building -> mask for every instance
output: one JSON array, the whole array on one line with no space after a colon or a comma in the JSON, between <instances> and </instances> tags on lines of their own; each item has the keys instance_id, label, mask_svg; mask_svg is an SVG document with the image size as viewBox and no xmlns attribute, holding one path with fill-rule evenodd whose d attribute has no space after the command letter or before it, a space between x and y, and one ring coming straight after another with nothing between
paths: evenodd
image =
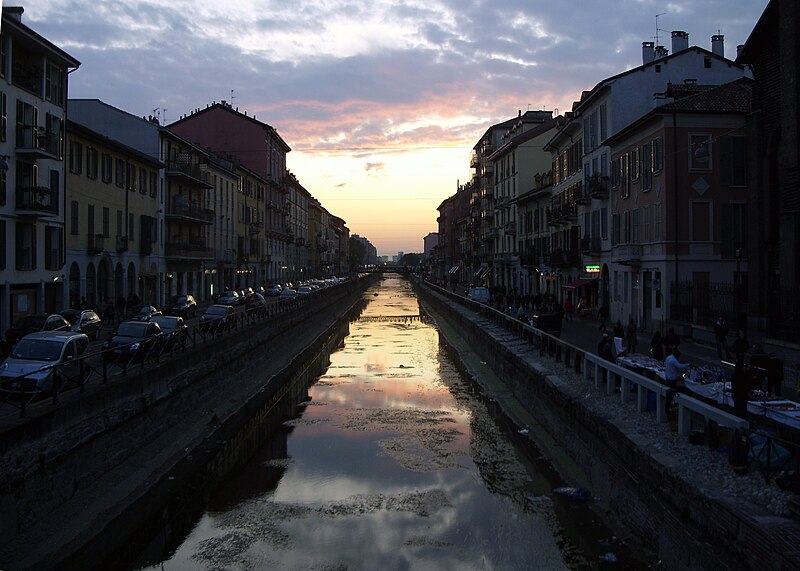
<instances>
[{"instance_id":1,"label":"building","mask_svg":"<svg viewBox=\"0 0 800 571\"><path fill-rule=\"evenodd\" d=\"M30 313L55 312L64 309L68 303L65 278L65 223L67 208L64 154L69 73L77 69L80 62L24 24L22 7L3 7L0 31L0 167L0 269L3 277L0 281L0 330L6 330L16 318Z\"/></svg>"},{"instance_id":2,"label":"building","mask_svg":"<svg viewBox=\"0 0 800 571\"><path fill-rule=\"evenodd\" d=\"M67 162L69 166L65 182L70 191L67 198L66 251L67 306L79 309L83 299L89 308L97 308L104 304L118 304L118 299L137 298L143 303L156 304L158 294L158 265L152 254L161 250L157 221L159 207L158 192L159 173L164 165L155 158L91 130L71 119L67 124Z\"/></svg>"},{"instance_id":3,"label":"building","mask_svg":"<svg viewBox=\"0 0 800 571\"><path fill-rule=\"evenodd\" d=\"M737 63L750 65L755 79L752 102L752 112L748 119L748 170L752 191L748 206L748 235L746 253L749 268L747 286L747 316L752 338L757 334L786 341L797 341L797 324L800 319L800 181L800 123L798 107L798 71L800 12L796 2L789 0L771 0L739 53Z\"/></svg>"}]
</instances>

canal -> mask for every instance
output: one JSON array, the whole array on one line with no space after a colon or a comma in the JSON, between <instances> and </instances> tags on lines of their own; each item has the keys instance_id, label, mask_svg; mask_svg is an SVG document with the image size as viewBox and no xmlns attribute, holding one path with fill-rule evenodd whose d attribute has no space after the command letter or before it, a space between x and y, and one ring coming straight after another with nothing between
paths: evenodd
<instances>
[{"instance_id":1,"label":"canal","mask_svg":"<svg viewBox=\"0 0 800 571\"><path fill-rule=\"evenodd\" d=\"M292 408L295 414L232 475L215 485L212 493L185 494L183 510L172 506L170 515L132 540L112 558L117 568L178 570L211 569L460 569L552 569L635 568L612 533L595 516L587 501L572 499L549 462L483 398L474 383L461 375L439 336L435 323L424 315L408 281L390 274L366 292L364 310L352 321L340 349L331 354L329 368L308 387L308 400Z\"/></svg>"}]
</instances>

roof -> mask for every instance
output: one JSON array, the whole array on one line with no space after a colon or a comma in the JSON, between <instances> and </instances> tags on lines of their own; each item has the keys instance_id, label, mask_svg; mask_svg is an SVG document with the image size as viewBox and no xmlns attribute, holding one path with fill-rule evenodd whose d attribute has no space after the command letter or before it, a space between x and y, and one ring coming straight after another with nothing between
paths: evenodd
<instances>
[{"instance_id":1,"label":"roof","mask_svg":"<svg viewBox=\"0 0 800 571\"><path fill-rule=\"evenodd\" d=\"M135 158L158 168L163 168L164 164L159 160L138 150L97 132L71 119L67 119L67 132L73 132L88 138L95 140Z\"/></svg>"},{"instance_id":2,"label":"roof","mask_svg":"<svg viewBox=\"0 0 800 571\"><path fill-rule=\"evenodd\" d=\"M637 120L601 142L605 145L612 145L626 138L632 132L655 117L660 115L677 113L690 114L740 114L745 115L750 112L753 80L744 77L735 81L717 86L712 86L700 92L657 107Z\"/></svg>"},{"instance_id":3,"label":"roof","mask_svg":"<svg viewBox=\"0 0 800 571\"><path fill-rule=\"evenodd\" d=\"M4 6L2 9L2 28L6 30L10 28L20 35L25 36L30 40L41 45L46 49L51 51L52 59L60 60L60 63L69 68L77 68L82 64L78 60L30 28L21 21L21 16L24 11L23 7L8 7Z\"/></svg>"},{"instance_id":4,"label":"roof","mask_svg":"<svg viewBox=\"0 0 800 571\"><path fill-rule=\"evenodd\" d=\"M507 152L512 149L554 128L557 124L556 119L551 118L516 136L507 141L494 152L489 155L488 159L493 161L493 158Z\"/></svg>"},{"instance_id":5,"label":"roof","mask_svg":"<svg viewBox=\"0 0 800 571\"><path fill-rule=\"evenodd\" d=\"M778 0L771 0L766 7L750 34L737 57L736 62L738 64L754 63L761 46L767 39L776 33L779 14L779 4Z\"/></svg>"}]
</instances>

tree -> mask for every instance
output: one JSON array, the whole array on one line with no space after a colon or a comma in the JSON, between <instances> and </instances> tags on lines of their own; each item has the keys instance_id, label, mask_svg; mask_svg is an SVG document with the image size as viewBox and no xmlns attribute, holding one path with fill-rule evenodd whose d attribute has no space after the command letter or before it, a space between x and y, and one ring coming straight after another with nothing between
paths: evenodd
<instances>
[{"instance_id":1,"label":"tree","mask_svg":"<svg viewBox=\"0 0 800 571\"><path fill-rule=\"evenodd\" d=\"M348 242L349 252L349 263L350 271L353 272L357 271L359 267L364 264L366 253L366 247L360 240L350 237Z\"/></svg>"},{"instance_id":2,"label":"tree","mask_svg":"<svg viewBox=\"0 0 800 571\"><path fill-rule=\"evenodd\" d=\"M408 266L415 267L420 265L422 260L422 254L418 253L405 253L402 257L398 263L402 266Z\"/></svg>"}]
</instances>

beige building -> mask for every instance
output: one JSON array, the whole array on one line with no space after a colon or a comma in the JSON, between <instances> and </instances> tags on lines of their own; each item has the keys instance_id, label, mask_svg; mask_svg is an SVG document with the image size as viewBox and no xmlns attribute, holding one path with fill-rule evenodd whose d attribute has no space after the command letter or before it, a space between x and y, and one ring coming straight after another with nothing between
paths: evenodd
<instances>
[{"instance_id":1,"label":"beige building","mask_svg":"<svg viewBox=\"0 0 800 571\"><path fill-rule=\"evenodd\" d=\"M67 124L67 176L66 253L67 305L78 308L84 299L88 307L97 308L101 302L113 302L121 297L135 296L143 303L158 304L159 292L157 254L160 242L158 230L159 186L161 164L157 159L97 133L73 120Z\"/></svg>"}]
</instances>

